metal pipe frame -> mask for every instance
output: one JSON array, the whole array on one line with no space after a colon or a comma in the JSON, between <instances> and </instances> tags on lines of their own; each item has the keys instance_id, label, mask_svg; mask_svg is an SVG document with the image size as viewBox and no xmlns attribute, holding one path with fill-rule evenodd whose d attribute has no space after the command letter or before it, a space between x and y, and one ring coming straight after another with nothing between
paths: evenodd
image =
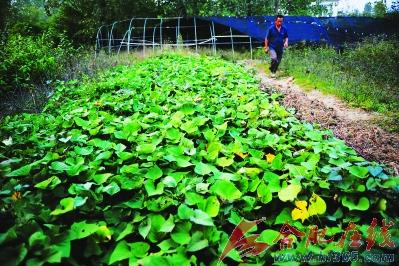
<instances>
[{"instance_id":1,"label":"metal pipe frame","mask_svg":"<svg viewBox=\"0 0 399 266\"><path fill-rule=\"evenodd\" d=\"M109 43L108 47L109 49L109 53L111 53L111 41L112 43L112 47L113 45L113 31L115 24L119 23L118 22L114 22L112 25L112 26L109 36Z\"/></svg>"},{"instance_id":2,"label":"metal pipe frame","mask_svg":"<svg viewBox=\"0 0 399 266\"><path fill-rule=\"evenodd\" d=\"M125 42L126 43L125 41L124 43L124 40L126 36L128 33L128 31L126 31L124 36L120 43L120 44L117 54L119 54L122 46ZM129 39L127 43L129 44Z\"/></svg>"},{"instance_id":3,"label":"metal pipe frame","mask_svg":"<svg viewBox=\"0 0 399 266\"><path fill-rule=\"evenodd\" d=\"M196 51L198 54L198 50L197 37L197 31L196 22L196 18L194 15L194 22L195 36L195 41Z\"/></svg>"},{"instance_id":4,"label":"metal pipe frame","mask_svg":"<svg viewBox=\"0 0 399 266\"><path fill-rule=\"evenodd\" d=\"M131 36L132 24L134 19L133 17L130 21L128 29L129 34L128 32L128 40L127 49L129 55L130 52L130 42Z\"/></svg>"},{"instance_id":5,"label":"metal pipe frame","mask_svg":"<svg viewBox=\"0 0 399 266\"><path fill-rule=\"evenodd\" d=\"M144 45L145 41L145 31L147 20L146 18L144 21L143 37L143 55L145 55L145 47L147 46Z\"/></svg>"},{"instance_id":6,"label":"metal pipe frame","mask_svg":"<svg viewBox=\"0 0 399 266\"><path fill-rule=\"evenodd\" d=\"M181 25L181 21L182 17L176 17L174 18L133 18L123 21L129 21L128 29L124 34L122 39L113 38L117 31L117 24L122 21L113 22L112 24L100 26L97 30L95 48L95 56L96 58L102 48L108 48L108 53L117 52L119 54L125 44L129 54L131 46L141 46L143 55L146 55L147 46L151 45L154 53L156 46L160 47L161 51L164 47L164 40L165 38L163 30L165 28L175 28L176 42L169 45L179 47L183 45L189 47L195 46L196 54L199 50L199 45L210 45L214 56L217 52L217 45L221 45L230 44L233 55L235 55L235 44L249 44L251 59L253 59L253 42L252 37L247 35L233 34L233 30L232 27L228 27L228 31L225 32L225 35L216 35L215 23L210 20L208 25L197 25L197 17L193 17L193 25ZM181 40L180 37L182 28L194 28L194 39L188 40ZM198 29L207 27L211 37L207 39L198 39ZM165 26L164 21L170 19L177 19L177 26ZM142 35L134 39L133 34L135 28L143 29ZM148 29L153 29L152 42L146 40L147 36L146 31ZM143 26L135 27L134 24L135 20L143 20ZM147 25L149 20L156 20L161 21L153 26ZM107 26L107 39L103 39L103 31ZM248 38L247 41L235 41L234 38ZM229 38L231 42L223 42L223 38ZM159 40L156 36L158 27L159 29ZM217 41L221 38L221 42ZM114 44L119 41L121 43Z\"/></svg>"},{"instance_id":7,"label":"metal pipe frame","mask_svg":"<svg viewBox=\"0 0 399 266\"><path fill-rule=\"evenodd\" d=\"M161 50L163 50L163 46L162 35L162 28L163 18L161 18L160 25L160 44Z\"/></svg>"},{"instance_id":8,"label":"metal pipe frame","mask_svg":"<svg viewBox=\"0 0 399 266\"><path fill-rule=\"evenodd\" d=\"M234 41L231 27L229 27L230 29L231 42L233 57L234 55Z\"/></svg>"},{"instance_id":9,"label":"metal pipe frame","mask_svg":"<svg viewBox=\"0 0 399 266\"><path fill-rule=\"evenodd\" d=\"M155 50L155 34L157 26L156 24L153 31L153 53Z\"/></svg>"},{"instance_id":10,"label":"metal pipe frame","mask_svg":"<svg viewBox=\"0 0 399 266\"><path fill-rule=\"evenodd\" d=\"M213 20L212 22L213 36L212 36L214 39L213 47L214 51L214 55L216 55L216 43L217 39L216 38L216 34Z\"/></svg>"},{"instance_id":11,"label":"metal pipe frame","mask_svg":"<svg viewBox=\"0 0 399 266\"><path fill-rule=\"evenodd\" d=\"M180 33L180 18L178 18L178 27L176 29L176 44L179 44L179 36L181 36Z\"/></svg>"}]
</instances>

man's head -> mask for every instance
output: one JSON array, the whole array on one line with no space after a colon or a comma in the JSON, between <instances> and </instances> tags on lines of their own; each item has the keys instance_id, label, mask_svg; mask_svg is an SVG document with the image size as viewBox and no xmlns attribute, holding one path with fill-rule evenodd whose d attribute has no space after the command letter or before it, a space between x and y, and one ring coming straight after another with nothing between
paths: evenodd
<instances>
[{"instance_id":1,"label":"man's head","mask_svg":"<svg viewBox=\"0 0 399 266\"><path fill-rule=\"evenodd\" d=\"M283 23L284 16L282 15L278 15L275 17L275 21L274 22L276 27L281 27Z\"/></svg>"}]
</instances>

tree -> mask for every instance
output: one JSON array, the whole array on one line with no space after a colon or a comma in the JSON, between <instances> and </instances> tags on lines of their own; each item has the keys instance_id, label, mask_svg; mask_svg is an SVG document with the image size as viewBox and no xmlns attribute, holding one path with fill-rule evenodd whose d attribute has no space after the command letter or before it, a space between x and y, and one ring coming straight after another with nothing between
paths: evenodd
<instances>
[{"instance_id":1,"label":"tree","mask_svg":"<svg viewBox=\"0 0 399 266\"><path fill-rule=\"evenodd\" d=\"M50 29L56 33L64 33L77 44L92 42L98 28L102 25L137 17L208 16L240 16L273 15L280 13L286 15L321 15L326 13L327 8L321 5L319 0L274 0L268 1L258 0L155 0L0 0L0 27L5 25L5 18L13 21L13 27L12 31L16 32L36 34ZM8 11L11 15L5 15Z\"/></svg>"},{"instance_id":2,"label":"tree","mask_svg":"<svg viewBox=\"0 0 399 266\"><path fill-rule=\"evenodd\" d=\"M88 43L92 42L98 29L101 25L108 24L118 21L129 19L133 17L156 17L161 11L157 5L157 1L133 0L71 0L67 1L59 1L58 6L54 8L58 10L53 16L55 17L52 20L55 29L60 32L66 32L67 36L76 43Z\"/></svg>"},{"instance_id":3,"label":"tree","mask_svg":"<svg viewBox=\"0 0 399 266\"><path fill-rule=\"evenodd\" d=\"M397 1L393 1L392 4L392 11L395 12L399 12L399 0L395 0Z\"/></svg>"},{"instance_id":4,"label":"tree","mask_svg":"<svg viewBox=\"0 0 399 266\"><path fill-rule=\"evenodd\" d=\"M8 9L7 20L8 33L20 33L24 35L36 35L41 33L48 28L48 17L45 13L44 8L44 0L12 0Z\"/></svg>"},{"instance_id":5,"label":"tree","mask_svg":"<svg viewBox=\"0 0 399 266\"><path fill-rule=\"evenodd\" d=\"M387 8L385 4L382 0L378 1L377 1L374 6L374 15L377 17L383 17L385 16L387 12Z\"/></svg>"},{"instance_id":6,"label":"tree","mask_svg":"<svg viewBox=\"0 0 399 266\"><path fill-rule=\"evenodd\" d=\"M319 15L316 13L321 13L318 11L322 9L320 2L321 1L305 0L293 0L289 1L287 0L285 1L280 1L280 8L281 12L287 15Z\"/></svg>"},{"instance_id":7,"label":"tree","mask_svg":"<svg viewBox=\"0 0 399 266\"><path fill-rule=\"evenodd\" d=\"M4 30L6 22L6 18L8 17L9 11L11 5L10 4L11 1L9 0L0 0L0 32L2 32Z\"/></svg>"},{"instance_id":8,"label":"tree","mask_svg":"<svg viewBox=\"0 0 399 266\"><path fill-rule=\"evenodd\" d=\"M277 14L280 12L280 0L274 0L274 13Z\"/></svg>"},{"instance_id":9,"label":"tree","mask_svg":"<svg viewBox=\"0 0 399 266\"><path fill-rule=\"evenodd\" d=\"M367 3L366 3L364 8L363 15L366 16L371 16L373 11L373 8L371 3L369 2Z\"/></svg>"}]
</instances>

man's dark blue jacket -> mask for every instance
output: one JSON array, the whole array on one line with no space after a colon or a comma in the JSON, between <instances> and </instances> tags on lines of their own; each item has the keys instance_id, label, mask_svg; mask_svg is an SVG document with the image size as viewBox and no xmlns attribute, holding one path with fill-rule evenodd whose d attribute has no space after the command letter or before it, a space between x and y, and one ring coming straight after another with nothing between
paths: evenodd
<instances>
[{"instance_id":1,"label":"man's dark blue jacket","mask_svg":"<svg viewBox=\"0 0 399 266\"><path fill-rule=\"evenodd\" d=\"M287 29L283 26L282 25L279 32L274 24L268 28L267 36L266 38L269 42L269 47L275 50L283 50L284 44L284 39L287 38L288 38L288 34Z\"/></svg>"}]
</instances>

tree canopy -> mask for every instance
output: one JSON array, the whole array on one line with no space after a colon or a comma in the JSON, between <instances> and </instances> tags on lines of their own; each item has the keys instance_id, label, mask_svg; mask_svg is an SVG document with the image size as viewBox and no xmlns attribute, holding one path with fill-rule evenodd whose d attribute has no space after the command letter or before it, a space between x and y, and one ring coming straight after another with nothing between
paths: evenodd
<instances>
[{"instance_id":1,"label":"tree canopy","mask_svg":"<svg viewBox=\"0 0 399 266\"><path fill-rule=\"evenodd\" d=\"M134 17L163 17L186 16L239 16L272 15L278 13L290 15L323 15L328 9L321 5L319 0L290 1L284 0L263 1L259 0L229 0L225 1L217 0L201 0L197 1L191 0L156 0L150 1L138 0L35 0L1 0L0 15L0 28L4 29L7 21L8 29L12 32L18 32L26 34L35 34L50 29L63 33L76 42L87 42L92 38L100 25L112 23L113 21L126 19Z\"/></svg>"},{"instance_id":2,"label":"tree canopy","mask_svg":"<svg viewBox=\"0 0 399 266\"><path fill-rule=\"evenodd\" d=\"M154 0L150 1L140 0L42 0L0 0L0 29L3 33L5 28L10 33L16 33L36 35L41 32L50 31L57 34L65 34L76 43L87 43L92 41L98 28L102 25L134 17L165 17L188 16L242 16L273 15L277 14L290 15L324 16L329 14L329 7L322 4L320 0L273 0L269 1L253 0L168 0ZM383 16L388 11L385 5L381 0L372 8L375 16ZM394 9L398 3L394 1Z\"/></svg>"}]
</instances>

